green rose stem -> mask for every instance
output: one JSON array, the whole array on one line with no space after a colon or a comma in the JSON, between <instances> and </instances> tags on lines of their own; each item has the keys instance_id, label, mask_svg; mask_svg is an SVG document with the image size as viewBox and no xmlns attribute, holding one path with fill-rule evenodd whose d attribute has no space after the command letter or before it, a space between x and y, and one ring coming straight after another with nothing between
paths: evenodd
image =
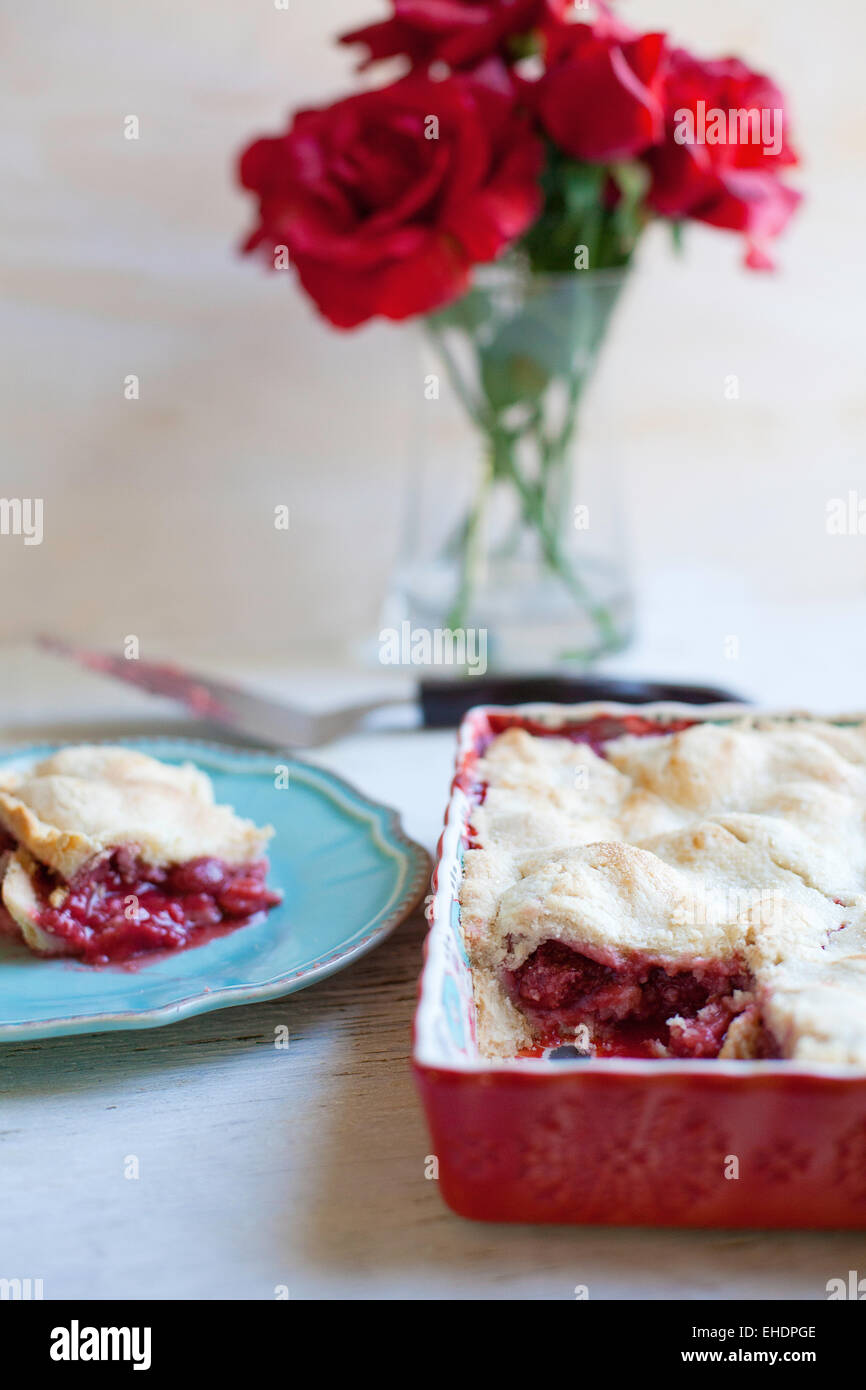
<instances>
[{"instance_id":1,"label":"green rose stem","mask_svg":"<svg viewBox=\"0 0 866 1390\"><path fill-rule=\"evenodd\" d=\"M594 601L562 551L556 528L556 517L549 515L547 492L543 481L535 486L524 478L509 448L509 468L508 475L518 491L526 520L536 528L544 558L550 571L558 576L592 619L601 637L607 642L616 644L616 631L614 621L607 607ZM589 654L576 651L572 654L577 659L582 659ZM563 453L556 462L564 467L565 458ZM573 429L564 436L566 446Z\"/></svg>"},{"instance_id":2,"label":"green rose stem","mask_svg":"<svg viewBox=\"0 0 866 1390\"><path fill-rule=\"evenodd\" d=\"M501 479L510 482L518 492L524 521L537 531L543 558L549 570L558 576L592 619L601 638L608 644L616 645L616 627L608 608L594 601L561 549L551 491L552 474L565 468L567 450L575 431L582 380L576 373L570 380L566 419L558 437L552 441L545 436L538 409L522 430L508 430L499 423L494 412L488 411L473 398L440 326L428 320L429 332L436 345L458 399L485 440L483 471L472 509L446 545L447 552L454 551L459 541L460 569L457 591L446 621L450 630L465 628L481 568L484 519L493 484ZM534 438L540 459L540 479L536 484L525 478L516 459L515 446L522 437ZM581 660L590 654L577 651L568 655Z\"/></svg>"},{"instance_id":3,"label":"green rose stem","mask_svg":"<svg viewBox=\"0 0 866 1390\"><path fill-rule=\"evenodd\" d=\"M482 474L475 500L463 527L463 543L461 548L460 575L457 592L446 622L446 627L452 631L465 628L472 597L478 581L482 554L481 544L486 510L494 475L492 452L487 449Z\"/></svg>"}]
</instances>

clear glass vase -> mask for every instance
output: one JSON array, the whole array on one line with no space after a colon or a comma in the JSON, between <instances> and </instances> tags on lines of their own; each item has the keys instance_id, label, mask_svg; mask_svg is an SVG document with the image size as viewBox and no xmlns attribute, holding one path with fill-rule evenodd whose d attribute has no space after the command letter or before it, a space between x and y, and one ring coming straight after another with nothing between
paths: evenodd
<instances>
[{"instance_id":1,"label":"clear glass vase","mask_svg":"<svg viewBox=\"0 0 866 1390\"><path fill-rule=\"evenodd\" d=\"M503 264L483 271L465 297L425 321L425 364L418 405L417 450L412 462L405 532L386 605L385 621L412 633L483 632L487 669L506 671L554 671L584 665L627 644L632 628L632 599L625 561L614 421L599 422L584 432L593 372L627 273L578 271L565 275L537 275Z\"/></svg>"}]
</instances>

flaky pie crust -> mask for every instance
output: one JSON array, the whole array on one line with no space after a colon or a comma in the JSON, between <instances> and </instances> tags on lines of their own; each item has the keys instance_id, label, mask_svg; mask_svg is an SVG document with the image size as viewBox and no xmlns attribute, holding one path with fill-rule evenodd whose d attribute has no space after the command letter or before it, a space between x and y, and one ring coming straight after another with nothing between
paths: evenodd
<instances>
[{"instance_id":1,"label":"flaky pie crust","mask_svg":"<svg viewBox=\"0 0 866 1390\"><path fill-rule=\"evenodd\" d=\"M136 845L144 859L157 866L186 862L199 857L216 857L235 865L260 858L273 831L237 816L229 806L215 804L210 778L189 763L176 767L142 753L122 748L83 745L67 747L25 771L0 772L0 824L29 856L68 882L89 859L106 850L128 844Z\"/></svg>"},{"instance_id":2,"label":"flaky pie crust","mask_svg":"<svg viewBox=\"0 0 866 1390\"><path fill-rule=\"evenodd\" d=\"M542 942L553 940L616 957L638 952L661 961L741 961L754 981L755 999L785 1058L866 1065L866 716L846 728L812 717L787 719L748 715L721 723L699 722L681 733L620 737L606 744L602 758L586 745L513 727L494 739L473 772L487 789L472 818L477 847L466 850L460 899L462 929L473 971L479 1043L486 1056L509 1056L532 1042L532 1026L502 988L503 972L516 970ZM749 1022L731 1028L726 1056L749 1056Z\"/></svg>"}]
</instances>

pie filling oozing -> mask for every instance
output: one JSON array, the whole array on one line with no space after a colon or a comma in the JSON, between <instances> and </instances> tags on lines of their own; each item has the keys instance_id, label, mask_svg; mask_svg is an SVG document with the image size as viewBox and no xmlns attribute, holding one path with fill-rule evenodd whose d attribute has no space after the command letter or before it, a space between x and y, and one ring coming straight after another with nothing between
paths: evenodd
<instances>
[{"instance_id":1,"label":"pie filling oozing","mask_svg":"<svg viewBox=\"0 0 866 1390\"><path fill-rule=\"evenodd\" d=\"M530 1026L532 1045L518 1044L518 1051L529 1054L561 1044L573 1044L586 1055L658 1058L717 1058L718 1054L771 1059L785 1055L762 1013L762 989L743 959L735 954L722 959L659 955L627 949L595 947L573 939L570 943L558 937L541 940L517 968L498 967L499 988ZM593 754L607 761L607 743L628 734L642 742L690 731L696 720L682 719L664 725L635 714L599 717L560 731L498 712L489 720L489 736L477 751L483 760L492 741L513 727L544 743L549 735L591 748ZM471 794L481 816L490 791L483 767L471 782ZM484 838L473 821L468 828L468 850L484 852ZM517 762L510 767L506 788L518 787L523 772ZM518 813L541 805L541 816L551 803L542 800L517 805ZM545 777L544 758L530 768L531 777ZM507 825L519 823L514 814Z\"/></svg>"},{"instance_id":2,"label":"pie filling oozing","mask_svg":"<svg viewBox=\"0 0 866 1390\"><path fill-rule=\"evenodd\" d=\"M58 948L94 964L121 961L145 952L180 949L199 942L216 929L250 924L280 902L282 896L266 887L267 859L233 866L218 858L202 857L175 866L157 867L142 859L135 846L127 845L108 851L87 862L67 884L42 865L37 866L31 880L38 903L33 923L58 941Z\"/></svg>"},{"instance_id":3,"label":"pie filling oozing","mask_svg":"<svg viewBox=\"0 0 866 1390\"><path fill-rule=\"evenodd\" d=\"M512 1001L533 1021L535 1037L550 1046L573 1036L581 1024L586 1026L595 1056L663 1056L703 1058L717 1057L733 1018L752 1008L749 977L736 963L706 962L691 967L634 956L614 964L605 964L561 942L549 941L542 943L517 970L505 973L505 989ZM768 1039L763 1055L771 1055L774 1049Z\"/></svg>"},{"instance_id":4,"label":"pie filling oozing","mask_svg":"<svg viewBox=\"0 0 866 1390\"><path fill-rule=\"evenodd\" d=\"M736 963L704 962L693 967L635 956L607 964L557 940L542 943L517 970L505 972L503 983L508 996L532 1021L536 1038L553 1046L585 1025L594 1055L717 1057L733 1018L750 1008L749 978ZM637 716L591 720L571 735L574 741L588 742L602 757L607 739L626 733L643 737L674 732L689 726L688 719L664 726ZM531 731L542 736L548 731L538 725Z\"/></svg>"},{"instance_id":5,"label":"pie filling oozing","mask_svg":"<svg viewBox=\"0 0 866 1390\"><path fill-rule=\"evenodd\" d=\"M120 745L77 745L63 748L33 766L0 770L0 931L18 936L38 955L71 955L92 964L122 961L147 953L182 949L257 920L282 899L267 886L266 844L274 829L236 815L231 806L217 803L210 778L192 763L172 764Z\"/></svg>"}]
</instances>

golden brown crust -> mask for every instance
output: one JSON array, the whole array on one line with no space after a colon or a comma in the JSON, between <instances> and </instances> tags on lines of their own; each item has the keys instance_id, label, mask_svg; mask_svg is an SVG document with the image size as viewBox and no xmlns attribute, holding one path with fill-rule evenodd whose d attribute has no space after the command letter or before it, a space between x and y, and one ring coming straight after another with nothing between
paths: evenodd
<instances>
[{"instance_id":1,"label":"golden brown crust","mask_svg":"<svg viewBox=\"0 0 866 1390\"><path fill-rule=\"evenodd\" d=\"M64 940L45 931L39 924L38 919L42 906L35 891L33 879L36 867L33 861L26 851L20 850L9 856L4 869L2 881L2 902L12 921L18 929L26 945L37 954L50 956L67 954L70 948Z\"/></svg>"},{"instance_id":2,"label":"golden brown crust","mask_svg":"<svg viewBox=\"0 0 866 1390\"><path fill-rule=\"evenodd\" d=\"M532 1033L528 1022L505 995L495 975L480 968L473 973L473 988L476 1010L477 1039L480 1051L486 1056L506 1058L511 1057L522 1048L529 1047L532 1042Z\"/></svg>"}]
</instances>

